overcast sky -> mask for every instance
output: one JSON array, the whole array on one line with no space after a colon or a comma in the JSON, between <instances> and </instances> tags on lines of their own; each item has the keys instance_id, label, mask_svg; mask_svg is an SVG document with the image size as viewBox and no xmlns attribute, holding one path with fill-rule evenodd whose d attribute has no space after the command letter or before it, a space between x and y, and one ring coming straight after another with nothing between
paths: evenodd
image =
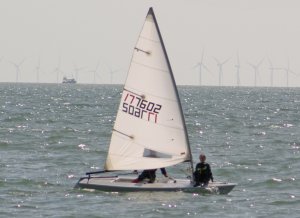
<instances>
[{"instance_id":1,"label":"overcast sky","mask_svg":"<svg viewBox=\"0 0 300 218\"><path fill-rule=\"evenodd\" d=\"M209 68L209 72L203 70L202 85L219 85L219 70L215 59L222 61L230 58L223 66L223 85L236 85L237 81L236 71L237 59L237 52L239 52L240 64L240 83L244 86L254 86L254 69L249 63L256 64L264 59L258 70L257 86L270 86L270 59L274 67L281 68L287 68L289 59L291 71L300 74L300 1L296 0L0 0L0 58L3 57L0 63L0 82L16 82L16 65L20 64L19 82L37 82L37 69L39 65L39 82L57 83L57 77L60 83L63 76L76 77L76 67L78 72L77 77L79 83L111 83L110 71L113 71L112 83L124 83L134 46L145 19L149 7L153 7L158 21L177 83L181 85L199 85L199 68L193 68L200 60L204 49L204 56L203 63ZM274 70L274 86L286 86L286 75L284 70ZM300 76L291 73L289 77L289 86L300 86ZM96 80L93 72L99 63ZM58 67L62 72L56 73Z\"/></svg>"}]
</instances>

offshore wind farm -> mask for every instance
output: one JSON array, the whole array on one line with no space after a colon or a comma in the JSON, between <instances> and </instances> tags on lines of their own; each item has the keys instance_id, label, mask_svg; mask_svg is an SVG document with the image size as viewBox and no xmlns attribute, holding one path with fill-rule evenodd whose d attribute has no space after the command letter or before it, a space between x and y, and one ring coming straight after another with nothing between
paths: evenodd
<instances>
[{"instance_id":1,"label":"offshore wind farm","mask_svg":"<svg viewBox=\"0 0 300 218\"><path fill-rule=\"evenodd\" d=\"M129 4L119 0L94 2L87 4L82 1L75 2L68 0L61 1L55 0L44 3L36 0L31 0L30 3L20 1L17 6L15 2L6 1L1 4L0 13L1 36L0 45L0 57L4 57L0 63L0 82L9 83L61 83L64 77L73 78L80 84L123 84L128 70L132 49L135 43L134 38L139 32L141 24L139 18L144 16L146 8L153 7L157 12L163 31L163 36L174 73L177 84L199 86L296 87L300 87L300 64L299 60L300 52L300 28L299 15L300 3L290 0L286 2L279 0L251 0L240 1L236 0L222 1L215 0L206 2L196 1L155 1L150 2L133 0Z\"/></svg>"},{"instance_id":2,"label":"offshore wind farm","mask_svg":"<svg viewBox=\"0 0 300 218\"><path fill-rule=\"evenodd\" d=\"M187 84L185 85L204 86L231 86L238 87L242 86L253 87L299 87L300 83L291 85L291 80L300 77L300 74L292 68L288 57L286 57L286 65L282 64L274 65L270 57L266 56L255 62L244 60L240 58L239 52L234 56L227 58L221 60L214 56L205 55L205 50L203 49L199 61L191 67L181 72L176 72L192 78L196 83ZM18 62L10 61L2 57L0 64L0 72L12 74L15 73L15 77L7 81L0 81L0 82L25 83L62 83L64 77L73 78L79 83L86 84L123 84L127 70L118 68L117 64L113 67L101 61L96 62L90 66L79 66L78 62L73 62L73 67L68 70L64 70L64 65L61 57L53 58L58 61L56 66L46 68L43 64L43 60L40 56L32 59L38 60L36 64L31 66L28 65L24 66L26 61L30 62L29 58L24 58ZM26 80L34 70L36 77L32 80ZM4 68L5 64L9 64L12 66ZM214 82L210 82L213 78Z\"/></svg>"}]
</instances>

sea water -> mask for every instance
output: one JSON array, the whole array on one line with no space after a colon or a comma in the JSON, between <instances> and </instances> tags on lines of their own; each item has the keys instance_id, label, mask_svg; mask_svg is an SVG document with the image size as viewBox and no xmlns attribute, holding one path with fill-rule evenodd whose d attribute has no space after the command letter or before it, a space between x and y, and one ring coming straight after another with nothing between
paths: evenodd
<instances>
[{"instance_id":1,"label":"sea water","mask_svg":"<svg viewBox=\"0 0 300 218\"><path fill-rule=\"evenodd\" d=\"M300 88L249 88L180 86L179 91L189 135L195 165L201 152L207 154L207 160L211 165L215 180L239 183L228 195L159 192L123 193L113 193L89 190L81 190L73 188L79 178L89 171L101 170L104 164L113 125L118 107L122 86L113 85L27 84L0 84L0 217L164 217L290 217L299 217L300 205ZM183 171L170 168L167 173L173 177L186 177Z\"/></svg>"}]
</instances>

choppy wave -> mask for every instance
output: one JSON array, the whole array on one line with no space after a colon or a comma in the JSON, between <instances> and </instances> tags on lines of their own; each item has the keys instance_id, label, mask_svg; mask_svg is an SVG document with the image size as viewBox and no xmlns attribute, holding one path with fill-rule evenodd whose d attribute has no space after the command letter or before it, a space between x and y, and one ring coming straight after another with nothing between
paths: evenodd
<instances>
[{"instance_id":1,"label":"choppy wave","mask_svg":"<svg viewBox=\"0 0 300 218\"><path fill-rule=\"evenodd\" d=\"M298 217L299 211L298 207L300 196L300 164L299 160L300 148L300 109L300 89L258 88L178 87L181 98L195 162L200 152L205 152L211 165L216 180L235 182L239 185L227 196L211 194L196 195L184 193L106 193L97 191L89 192L73 188L77 181L85 172L102 169L105 159L113 125L120 98L121 86L81 85L76 84L71 86L38 84L0 84L0 190L0 215L18 217L42 217L46 216L69 217L79 217L83 216L104 217L122 216L127 217L180 217L184 216L227 217ZM182 171L171 167L167 172L174 177L182 176Z\"/></svg>"}]
</instances>

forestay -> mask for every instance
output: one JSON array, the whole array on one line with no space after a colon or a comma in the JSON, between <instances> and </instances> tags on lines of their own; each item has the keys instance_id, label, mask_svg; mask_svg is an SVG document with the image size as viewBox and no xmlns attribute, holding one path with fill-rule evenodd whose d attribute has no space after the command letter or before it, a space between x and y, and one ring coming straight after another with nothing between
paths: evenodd
<instances>
[{"instance_id":1,"label":"forestay","mask_svg":"<svg viewBox=\"0 0 300 218\"><path fill-rule=\"evenodd\" d=\"M106 170L130 170L151 169L165 167L177 164L191 159L190 149L184 120L176 86L172 71L152 8L150 8L143 27L134 50L129 70L124 88L115 123L105 167Z\"/></svg>"}]
</instances>

